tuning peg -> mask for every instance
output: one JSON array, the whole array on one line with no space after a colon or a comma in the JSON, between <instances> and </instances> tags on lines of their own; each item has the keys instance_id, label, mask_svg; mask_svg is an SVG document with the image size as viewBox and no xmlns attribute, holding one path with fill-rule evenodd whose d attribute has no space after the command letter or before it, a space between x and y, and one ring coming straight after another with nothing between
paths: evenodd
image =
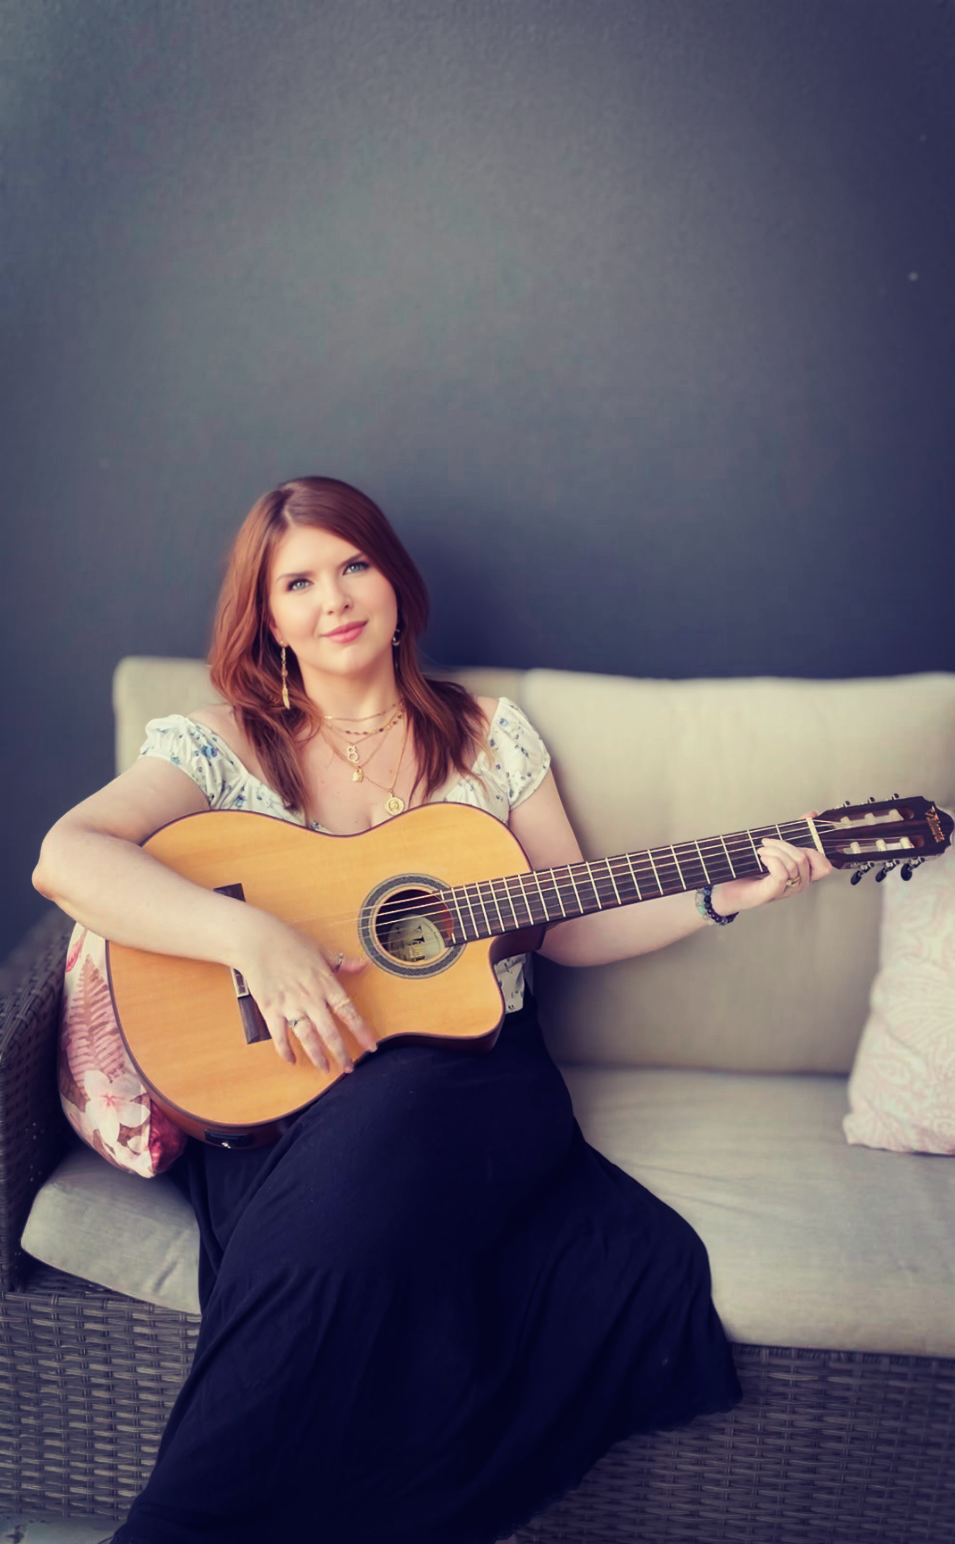
<instances>
[{"instance_id":1,"label":"tuning peg","mask_svg":"<svg viewBox=\"0 0 955 1544\"><path fill-rule=\"evenodd\" d=\"M925 862L925 858L920 858L916 860L908 860L902 866L900 871L902 880L907 881L911 879L913 872Z\"/></svg>"},{"instance_id":2,"label":"tuning peg","mask_svg":"<svg viewBox=\"0 0 955 1544\"><path fill-rule=\"evenodd\" d=\"M876 882L881 883L886 877L888 873L898 866L898 862L891 862L884 865L876 875Z\"/></svg>"},{"instance_id":3,"label":"tuning peg","mask_svg":"<svg viewBox=\"0 0 955 1544\"><path fill-rule=\"evenodd\" d=\"M852 803L851 799L847 799L849 800L843 801L843 807L847 808L851 807Z\"/></svg>"},{"instance_id":4,"label":"tuning peg","mask_svg":"<svg viewBox=\"0 0 955 1544\"><path fill-rule=\"evenodd\" d=\"M852 885L856 885L861 882L862 878L871 870L874 865L869 863L855 870L850 881Z\"/></svg>"},{"instance_id":5,"label":"tuning peg","mask_svg":"<svg viewBox=\"0 0 955 1544\"><path fill-rule=\"evenodd\" d=\"M873 803L877 802L876 797L874 796L869 796L868 801L868 802Z\"/></svg>"},{"instance_id":6,"label":"tuning peg","mask_svg":"<svg viewBox=\"0 0 955 1544\"><path fill-rule=\"evenodd\" d=\"M891 796L893 800L899 800L900 796L898 792L894 792Z\"/></svg>"}]
</instances>

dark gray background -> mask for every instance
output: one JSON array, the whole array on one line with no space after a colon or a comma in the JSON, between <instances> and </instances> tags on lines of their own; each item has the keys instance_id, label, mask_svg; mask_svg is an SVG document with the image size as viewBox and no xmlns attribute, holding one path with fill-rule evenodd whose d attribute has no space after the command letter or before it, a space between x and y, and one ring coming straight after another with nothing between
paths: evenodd
<instances>
[{"instance_id":1,"label":"dark gray background","mask_svg":"<svg viewBox=\"0 0 955 1544\"><path fill-rule=\"evenodd\" d=\"M951 0L48 0L0 0L0 122L3 138L3 476L5 677L2 947L15 941L42 905L28 878L43 829L112 773L110 671L124 653L203 654L225 543L256 495L288 476L319 471L354 481L382 503L420 561L435 599L428 651L437 662L533 665L666 677L772 674L835 677L955 667L952 620L955 126Z\"/></svg>"}]
</instances>

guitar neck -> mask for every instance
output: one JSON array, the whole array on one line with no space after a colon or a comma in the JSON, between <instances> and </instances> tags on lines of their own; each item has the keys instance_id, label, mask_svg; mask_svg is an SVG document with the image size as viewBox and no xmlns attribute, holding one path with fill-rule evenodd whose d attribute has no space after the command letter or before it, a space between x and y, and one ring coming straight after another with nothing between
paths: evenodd
<instances>
[{"instance_id":1,"label":"guitar neck","mask_svg":"<svg viewBox=\"0 0 955 1544\"><path fill-rule=\"evenodd\" d=\"M805 819L629 853L609 858L492 879L440 891L440 900L446 905L453 924L453 943L465 943L637 903L766 872L757 848L765 838L779 838L799 847L818 846L811 822Z\"/></svg>"}]
</instances>

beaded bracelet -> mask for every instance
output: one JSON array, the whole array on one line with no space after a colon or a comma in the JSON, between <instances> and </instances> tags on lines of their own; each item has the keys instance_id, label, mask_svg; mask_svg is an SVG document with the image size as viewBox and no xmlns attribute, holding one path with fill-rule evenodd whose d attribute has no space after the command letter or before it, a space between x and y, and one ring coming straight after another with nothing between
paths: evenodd
<instances>
[{"instance_id":1,"label":"beaded bracelet","mask_svg":"<svg viewBox=\"0 0 955 1544\"><path fill-rule=\"evenodd\" d=\"M696 904L700 915L706 919L708 923L723 926L730 925L736 918L739 912L721 916L712 906L712 885L707 884L696 892Z\"/></svg>"}]
</instances>

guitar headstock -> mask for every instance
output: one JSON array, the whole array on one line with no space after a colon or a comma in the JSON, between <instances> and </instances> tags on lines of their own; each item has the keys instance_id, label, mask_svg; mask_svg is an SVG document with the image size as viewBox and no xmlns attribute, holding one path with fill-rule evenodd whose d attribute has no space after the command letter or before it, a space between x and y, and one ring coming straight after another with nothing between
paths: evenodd
<instances>
[{"instance_id":1,"label":"guitar headstock","mask_svg":"<svg viewBox=\"0 0 955 1544\"><path fill-rule=\"evenodd\" d=\"M955 822L949 814L922 797L901 798L894 796L891 800L869 802L826 811L814 818L813 823L827 857L835 868L856 868L853 883L877 863L883 864L876 878L881 881L890 869L900 865L903 879L910 878L913 869L927 858L941 853L949 844Z\"/></svg>"}]
</instances>

